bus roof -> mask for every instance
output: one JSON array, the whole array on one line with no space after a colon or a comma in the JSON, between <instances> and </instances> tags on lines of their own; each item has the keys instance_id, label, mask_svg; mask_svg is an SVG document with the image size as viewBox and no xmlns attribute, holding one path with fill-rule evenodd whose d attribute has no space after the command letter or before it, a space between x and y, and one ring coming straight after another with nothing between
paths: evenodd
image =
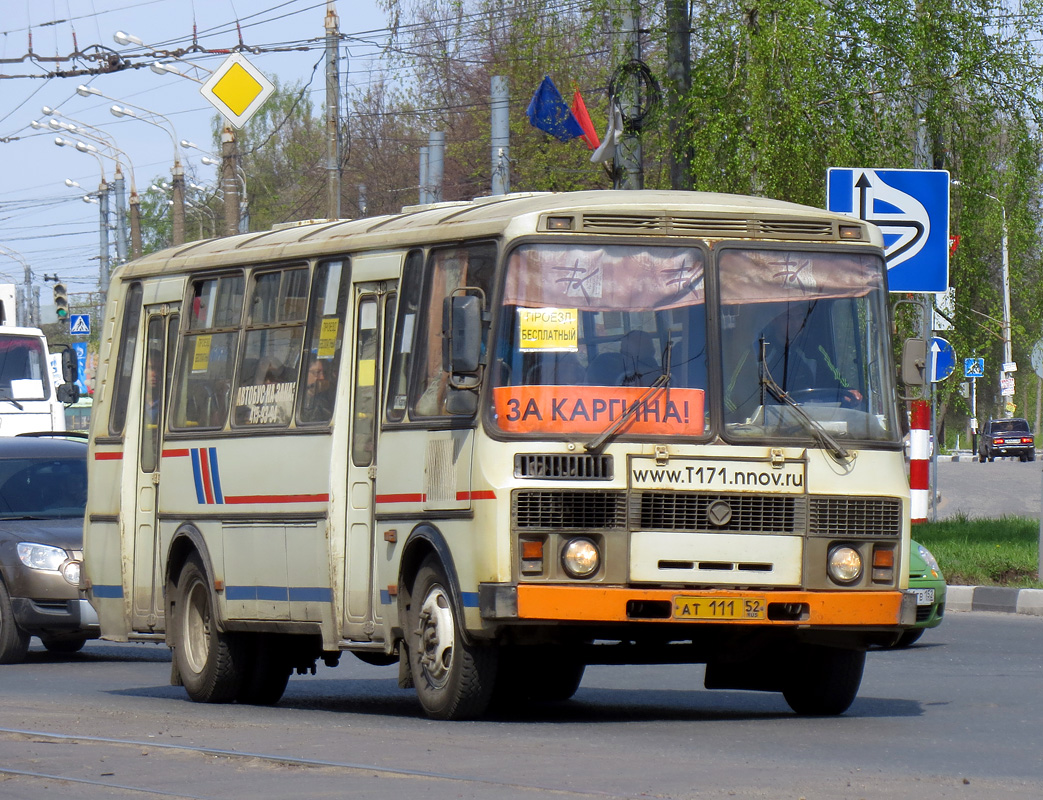
<instances>
[{"instance_id":1,"label":"bus roof","mask_svg":"<svg viewBox=\"0 0 1043 800\"><path fill-rule=\"evenodd\" d=\"M161 273L246 264L284 258L300 258L370 249L392 249L406 245L498 236L511 229L518 233L546 231L538 226L541 218L559 213L575 217L572 233L678 236L719 239L788 239L816 241L838 241L840 226L862 228L861 242L883 246L878 229L856 218L789 202L730 194L656 190L602 190L553 193L521 193L405 207L397 214L346 220L319 220L278 225L271 230L196 241L158 251L126 265L119 270L123 279Z\"/></svg>"}]
</instances>

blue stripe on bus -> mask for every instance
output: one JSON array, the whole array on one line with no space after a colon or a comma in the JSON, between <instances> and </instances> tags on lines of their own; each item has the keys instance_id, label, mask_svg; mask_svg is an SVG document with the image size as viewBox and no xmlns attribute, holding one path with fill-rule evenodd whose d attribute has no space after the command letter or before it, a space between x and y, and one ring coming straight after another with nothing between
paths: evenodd
<instances>
[{"instance_id":1,"label":"blue stripe on bus","mask_svg":"<svg viewBox=\"0 0 1043 800\"><path fill-rule=\"evenodd\" d=\"M475 608L479 607L479 594L476 592L461 592L461 602L464 607L471 607Z\"/></svg>"},{"instance_id":2,"label":"blue stripe on bus","mask_svg":"<svg viewBox=\"0 0 1043 800\"><path fill-rule=\"evenodd\" d=\"M239 601L256 600L286 602L332 602L332 596L331 589L324 587L293 587L271 586L226 586L225 594L227 601Z\"/></svg>"},{"instance_id":3,"label":"blue stripe on bus","mask_svg":"<svg viewBox=\"0 0 1043 800\"><path fill-rule=\"evenodd\" d=\"M219 474L216 447L212 447L208 449L211 480L216 504L224 504Z\"/></svg>"},{"instance_id":4,"label":"blue stripe on bus","mask_svg":"<svg viewBox=\"0 0 1043 800\"><path fill-rule=\"evenodd\" d=\"M124 594L122 585L93 585L92 592L95 597L101 599L122 599Z\"/></svg>"},{"instance_id":5,"label":"blue stripe on bus","mask_svg":"<svg viewBox=\"0 0 1043 800\"><path fill-rule=\"evenodd\" d=\"M200 462L199 448L191 448L191 455L197 499L198 504L206 504L206 500L203 485Z\"/></svg>"},{"instance_id":6,"label":"blue stripe on bus","mask_svg":"<svg viewBox=\"0 0 1043 800\"><path fill-rule=\"evenodd\" d=\"M381 605L389 605L391 602L391 598L390 593L386 590L380 590L379 594L380 600Z\"/></svg>"}]
</instances>

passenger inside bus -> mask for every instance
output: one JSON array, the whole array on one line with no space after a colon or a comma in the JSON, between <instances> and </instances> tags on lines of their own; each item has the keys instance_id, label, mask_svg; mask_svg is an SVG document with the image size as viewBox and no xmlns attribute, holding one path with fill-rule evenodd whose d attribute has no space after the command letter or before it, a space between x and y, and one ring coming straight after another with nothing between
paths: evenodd
<instances>
[{"instance_id":1,"label":"passenger inside bus","mask_svg":"<svg viewBox=\"0 0 1043 800\"><path fill-rule=\"evenodd\" d=\"M326 361L319 359L315 359L309 365L306 375L305 388L301 406L301 419L306 422L328 421L332 415L333 405L332 387L327 373L328 365Z\"/></svg>"}]
</instances>

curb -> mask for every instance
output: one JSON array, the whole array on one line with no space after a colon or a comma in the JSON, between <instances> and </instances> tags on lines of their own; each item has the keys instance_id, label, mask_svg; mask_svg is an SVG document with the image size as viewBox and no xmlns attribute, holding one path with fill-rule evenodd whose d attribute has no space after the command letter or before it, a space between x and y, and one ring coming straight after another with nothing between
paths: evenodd
<instances>
[{"instance_id":1,"label":"curb","mask_svg":"<svg viewBox=\"0 0 1043 800\"><path fill-rule=\"evenodd\" d=\"M1025 614L1035 616L1043 616L1043 590L980 586L948 585L946 591L946 611L976 611Z\"/></svg>"}]
</instances>

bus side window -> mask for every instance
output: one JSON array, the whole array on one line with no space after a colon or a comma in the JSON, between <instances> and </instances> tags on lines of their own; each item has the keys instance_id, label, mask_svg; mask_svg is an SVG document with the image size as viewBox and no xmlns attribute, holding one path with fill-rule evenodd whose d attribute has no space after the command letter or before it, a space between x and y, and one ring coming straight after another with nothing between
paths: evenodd
<instances>
[{"instance_id":1,"label":"bus side window","mask_svg":"<svg viewBox=\"0 0 1043 800\"><path fill-rule=\"evenodd\" d=\"M198 279L192 282L187 315L187 328L184 332L175 373L176 386L170 423L174 429L219 429L223 427L228 415L232 377L238 345L242 306L244 278L241 274Z\"/></svg>"},{"instance_id":2,"label":"bus side window","mask_svg":"<svg viewBox=\"0 0 1043 800\"><path fill-rule=\"evenodd\" d=\"M391 422L404 420L407 403L408 379L414 340L415 323L419 307L422 286L423 252L415 249L407 255L403 271L403 277L397 315L386 410L386 419Z\"/></svg>"},{"instance_id":3,"label":"bus side window","mask_svg":"<svg viewBox=\"0 0 1043 800\"><path fill-rule=\"evenodd\" d=\"M128 289L120 338L119 354L116 363L117 370L113 384L112 404L109 427L109 435L122 435L125 426L131 382L139 323L142 309L142 284L136 283Z\"/></svg>"},{"instance_id":4,"label":"bus side window","mask_svg":"<svg viewBox=\"0 0 1043 800\"><path fill-rule=\"evenodd\" d=\"M316 268L312 284L312 294L306 332L302 376L299 383L297 425L328 425L332 417L344 334L343 327L347 301L347 280L350 271L347 259L321 262Z\"/></svg>"},{"instance_id":5,"label":"bus side window","mask_svg":"<svg viewBox=\"0 0 1043 800\"><path fill-rule=\"evenodd\" d=\"M492 273L495 265L496 249L492 243L480 243L431 251L429 262L430 283L426 289L417 340L418 363L414 367L415 380L412 390L414 416L446 416L445 399L449 376L442 370L443 346L441 329L443 300L451 295L454 290L464 286L478 287L490 298Z\"/></svg>"},{"instance_id":6,"label":"bus side window","mask_svg":"<svg viewBox=\"0 0 1043 800\"><path fill-rule=\"evenodd\" d=\"M308 267L300 265L289 268L253 273L242 354L235 384L233 426L277 425L286 427L290 423L299 372L305 324L308 283Z\"/></svg>"}]
</instances>

